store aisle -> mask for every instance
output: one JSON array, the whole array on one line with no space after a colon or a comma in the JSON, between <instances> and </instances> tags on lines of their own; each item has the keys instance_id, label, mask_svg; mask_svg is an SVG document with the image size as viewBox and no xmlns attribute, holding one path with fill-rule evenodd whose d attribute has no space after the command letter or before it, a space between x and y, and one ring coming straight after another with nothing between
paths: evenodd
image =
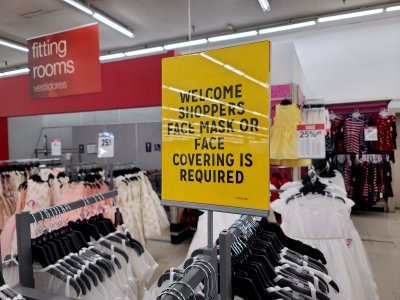
<instances>
[{"instance_id":1,"label":"store aisle","mask_svg":"<svg viewBox=\"0 0 400 300\"><path fill-rule=\"evenodd\" d=\"M369 212L359 211L352 214L352 219L362 239L369 257L376 282L378 286L380 298L382 300L400 300L400 209L395 213ZM178 266L186 255L190 244L190 239L178 245L172 245L163 241L158 241L150 240L146 246L158 263L159 267L156 271L148 287L167 269L174 266Z\"/></svg>"},{"instance_id":2,"label":"store aisle","mask_svg":"<svg viewBox=\"0 0 400 300\"><path fill-rule=\"evenodd\" d=\"M369 257L381 300L400 300L400 209L395 213L369 212L356 212L352 214L352 219L362 239Z\"/></svg>"},{"instance_id":3,"label":"store aisle","mask_svg":"<svg viewBox=\"0 0 400 300\"><path fill-rule=\"evenodd\" d=\"M149 240L146 245L147 250L150 252L159 265L158 269L155 272L147 287L148 289L167 269L179 266L184 260L187 254L191 240L189 239L177 245L171 244L169 242L153 240Z\"/></svg>"}]
</instances>

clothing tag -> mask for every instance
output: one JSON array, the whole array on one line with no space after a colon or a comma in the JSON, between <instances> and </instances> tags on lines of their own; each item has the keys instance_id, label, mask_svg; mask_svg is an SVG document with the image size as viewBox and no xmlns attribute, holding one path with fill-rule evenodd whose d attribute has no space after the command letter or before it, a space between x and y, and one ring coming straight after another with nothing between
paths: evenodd
<instances>
[{"instance_id":1,"label":"clothing tag","mask_svg":"<svg viewBox=\"0 0 400 300\"><path fill-rule=\"evenodd\" d=\"M32 199L27 202L28 207L32 208L36 205L36 201Z\"/></svg>"},{"instance_id":2,"label":"clothing tag","mask_svg":"<svg viewBox=\"0 0 400 300\"><path fill-rule=\"evenodd\" d=\"M351 248L352 244L352 238L350 237L349 236L346 240L346 244L348 248Z\"/></svg>"},{"instance_id":3,"label":"clothing tag","mask_svg":"<svg viewBox=\"0 0 400 300\"><path fill-rule=\"evenodd\" d=\"M70 284L71 276L67 276L65 289L65 293L66 297L70 297Z\"/></svg>"},{"instance_id":4,"label":"clothing tag","mask_svg":"<svg viewBox=\"0 0 400 300\"><path fill-rule=\"evenodd\" d=\"M316 300L317 298L317 292L314 286L309 282L308 282L311 293L311 298L314 300L314 299Z\"/></svg>"},{"instance_id":5,"label":"clothing tag","mask_svg":"<svg viewBox=\"0 0 400 300\"><path fill-rule=\"evenodd\" d=\"M383 194L384 193L380 192L379 197L382 198L383 198Z\"/></svg>"}]
</instances>

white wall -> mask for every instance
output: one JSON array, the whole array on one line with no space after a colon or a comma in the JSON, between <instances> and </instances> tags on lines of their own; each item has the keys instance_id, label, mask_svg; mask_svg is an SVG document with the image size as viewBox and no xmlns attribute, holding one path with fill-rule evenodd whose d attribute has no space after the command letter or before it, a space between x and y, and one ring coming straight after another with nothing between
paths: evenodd
<instances>
[{"instance_id":1,"label":"white wall","mask_svg":"<svg viewBox=\"0 0 400 300\"><path fill-rule=\"evenodd\" d=\"M400 18L395 19L343 26L321 32L312 36L300 38L294 41L294 45L305 76L314 93L313 98L322 98L332 102L340 100L398 98L400 95Z\"/></svg>"}]
</instances>

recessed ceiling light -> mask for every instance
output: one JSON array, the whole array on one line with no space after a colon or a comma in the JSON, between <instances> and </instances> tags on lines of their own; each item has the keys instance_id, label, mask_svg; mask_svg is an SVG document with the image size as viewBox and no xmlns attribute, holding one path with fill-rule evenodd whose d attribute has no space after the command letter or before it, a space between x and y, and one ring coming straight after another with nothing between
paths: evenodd
<instances>
[{"instance_id":1,"label":"recessed ceiling light","mask_svg":"<svg viewBox=\"0 0 400 300\"><path fill-rule=\"evenodd\" d=\"M133 32L130 31L124 27L120 25L108 18L96 12L93 15L94 18L114 29L131 38L135 37L134 36Z\"/></svg>"},{"instance_id":2,"label":"recessed ceiling light","mask_svg":"<svg viewBox=\"0 0 400 300\"><path fill-rule=\"evenodd\" d=\"M352 18L365 16L377 14L381 13L384 11L383 8L378 8L380 9L375 9L362 11L349 13L324 17L322 17L318 18L318 22L327 22L340 20Z\"/></svg>"},{"instance_id":3,"label":"recessed ceiling light","mask_svg":"<svg viewBox=\"0 0 400 300\"><path fill-rule=\"evenodd\" d=\"M211 42L216 42L228 40L243 38L257 35L257 31L255 30L251 31L244 32L231 34L219 36L212 37L208 38L208 41Z\"/></svg>"},{"instance_id":4,"label":"recessed ceiling light","mask_svg":"<svg viewBox=\"0 0 400 300\"><path fill-rule=\"evenodd\" d=\"M117 23L117 22L112 20L104 15L92 9L91 9L79 2L74 0L62 0L65 2L85 13L90 15L101 22L110 27L131 38L135 37L133 32L122 25Z\"/></svg>"},{"instance_id":5,"label":"recessed ceiling light","mask_svg":"<svg viewBox=\"0 0 400 300\"><path fill-rule=\"evenodd\" d=\"M400 10L400 5L398 6L394 6L386 8L386 11L389 12L396 11Z\"/></svg>"},{"instance_id":6,"label":"recessed ceiling light","mask_svg":"<svg viewBox=\"0 0 400 300\"><path fill-rule=\"evenodd\" d=\"M80 3L73 0L63 0L63 1L88 14L91 15L93 14L93 11L87 7Z\"/></svg>"},{"instance_id":7,"label":"recessed ceiling light","mask_svg":"<svg viewBox=\"0 0 400 300\"><path fill-rule=\"evenodd\" d=\"M14 43L3 40L0 39L0 45L1 45L18 50L25 52L29 52L28 48Z\"/></svg>"},{"instance_id":8,"label":"recessed ceiling light","mask_svg":"<svg viewBox=\"0 0 400 300\"><path fill-rule=\"evenodd\" d=\"M2 75L5 76L17 75L29 73L29 68L21 68L23 69L18 69L10 71L3 72Z\"/></svg>"},{"instance_id":9,"label":"recessed ceiling light","mask_svg":"<svg viewBox=\"0 0 400 300\"><path fill-rule=\"evenodd\" d=\"M131 51L123 53L126 54L124 55L129 57L131 56L135 56L147 54L161 52L165 51L164 50L164 48L160 46L158 47L148 48L136 50Z\"/></svg>"},{"instance_id":10,"label":"recessed ceiling light","mask_svg":"<svg viewBox=\"0 0 400 300\"><path fill-rule=\"evenodd\" d=\"M270 5L268 0L258 0L259 3L263 11L263 12L270 11L271 9Z\"/></svg>"},{"instance_id":11,"label":"recessed ceiling light","mask_svg":"<svg viewBox=\"0 0 400 300\"><path fill-rule=\"evenodd\" d=\"M306 22L296 23L292 24L274 27L268 28L263 29L259 30L259 34L266 34L283 31L296 29L299 28L307 27L311 26L316 25L316 22L314 21L308 21Z\"/></svg>"},{"instance_id":12,"label":"recessed ceiling light","mask_svg":"<svg viewBox=\"0 0 400 300\"><path fill-rule=\"evenodd\" d=\"M164 45L164 49L169 50L181 48L190 46L194 46L208 43L207 39L198 39L200 40L195 40L183 42L177 43L172 44Z\"/></svg>"},{"instance_id":13,"label":"recessed ceiling light","mask_svg":"<svg viewBox=\"0 0 400 300\"><path fill-rule=\"evenodd\" d=\"M109 60L116 59L120 58L125 57L124 53L113 53L115 54L103 55L99 57L100 61L104 61Z\"/></svg>"}]
</instances>

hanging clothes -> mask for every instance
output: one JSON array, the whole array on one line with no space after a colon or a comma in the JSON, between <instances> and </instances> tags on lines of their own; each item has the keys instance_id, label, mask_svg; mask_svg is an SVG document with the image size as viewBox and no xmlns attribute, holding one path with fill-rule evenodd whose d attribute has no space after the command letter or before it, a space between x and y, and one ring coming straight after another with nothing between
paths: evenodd
<instances>
[{"instance_id":1,"label":"hanging clothes","mask_svg":"<svg viewBox=\"0 0 400 300\"><path fill-rule=\"evenodd\" d=\"M276 105L276 113L273 125L271 129L270 138L270 163L276 165L283 165L292 167L299 166L306 166L310 165L310 160L304 159L298 159L297 127L297 125L304 123L301 118L301 112L296 104L281 105Z\"/></svg>"},{"instance_id":2,"label":"hanging clothes","mask_svg":"<svg viewBox=\"0 0 400 300\"><path fill-rule=\"evenodd\" d=\"M320 250L326 256L329 275L336 279L340 288L340 294L329 293L330 299L349 299L354 300L359 299L374 300L379 299L376 286L365 250L359 235L350 218L350 213L354 202L346 197L346 191L331 183L326 178L320 181L328 186L324 189L334 197L318 194L312 194L293 196L298 194L300 189L303 185L299 182L289 183L282 188L287 190L282 194L280 199L271 204L272 209L282 214L282 230L291 238L299 240Z\"/></svg>"},{"instance_id":3,"label":"hanging clothes","mask_svg":"<svg viewBox=\"0 0 400 300\"><path fill-rule=\"evenodd\" d=\"M152 237L157 237L161 236L163 231L169 227L169 220L157 194L154 190L146 174L138 168L114 171L114 186L118 189L119 193L115 200L116 204L119 208L126 225L132 233L134 237L144 244L147 238Z\"/></svg>"},{"instance_id":4,"label":"hanging clothes","mask_svg":"<svg viewBox=\"0 0 400 300\"><path fill-rule=\"evenodd\" d=\"M364 139L364 129L367 123L367 119L361 116L358 118L354 118L350 116L345 119L344 124L344 140L345 152L349 154L354 154L361 153L366 150Z\"/></svg>"},{"instance_id":5,"label":"hanging clothes","mask_svg":"<svg viewBox=\"0 0 400 300\"><path fill-rule=\"evenodd\" d=\"M372 154L368 154L360 156L354 156L346 155L344 161L342 161L344 168L344 179L346 192L348 197L354 200L358 207L366 209L370 208L378 202L382 200L387 201L387 199L394 196L392 185L392 169L390 161L385 157L388 155ZM341 163L339 159L336 162Z\"/></svg>"},{"instance_id":6,"label":"hanging clothes","mask_svg":"<svg viewBox=\"0 0 400 300\"><path fill-rule=\"evenodd\" d=\"M344 146L344 131L343 124L344 126L344 121L336 116L332 121L331 119L331 128L332 144L333 152L336 153L345 153Z\"/></svg>"},{"instance_id":7,"label":"hanging clothes","mask_svg":"<svg viewBox=\"0 0 400 300\"><path fill-rule=\"evenodd\" d=\"M379 152L383 153L387 153L390 155L390 159L394 162L394 152L397 148L396 140L397 138L396 117L392 115L373 115L371 118L371 125L376 126L378 131L378 140L371 143L372 145L372 149Z\"/></svg>"},{"instance_id":8,"label":"hanging clothes","mask_svg":"<svg viewBox=\"0 0 400 300\"><path fill-rule=\"evenodd\" d=\"M1 252L3 257L17 251L16 230L16 221L15 214L25 211L32 213L57 205L66 204L97 194L103 193L110 190L104 179L104 170L100 168L89 169L84 172L80 172L80 176L71 175L71 177L66 176L64 168L56 168L50 168L32 169L26 174L30 174L29 180L20 185L16 207L14 214L10 217L5 225L1 235ZM111 209L113 205L112 199L108 199L99 203L93 204L78 211L74 211L67 213L62 216L66 222L74 220L81 215L87 215L94 212L97 213L101 212L108 218L114 220L115 212ZM32 231L32 237L36 237L36 232ZM40 230L44 228L36 228ZM75 176L75 179L70 178Z\"/></svg>"},{"instance_id":9,"label":"hanging clothes","mask_svg":"<svg viewBox=\"0 0 400 300\"><path fill-rule=\"evenodd\" d=\"M145 286L149 281L158 265L147 251L136 241L131 238L123 227L116 231L111 220L100 215L75 222L69 222L67 227L55 230L55 234L46 234L37 238L32 241L35 287L49 292L79 299L95 300L104 299L131 300L141 300L145 292ZM74 251L68 253L69 248ZM92 230L87 230L89 225Z\"/></svg>"}]
</instances>

